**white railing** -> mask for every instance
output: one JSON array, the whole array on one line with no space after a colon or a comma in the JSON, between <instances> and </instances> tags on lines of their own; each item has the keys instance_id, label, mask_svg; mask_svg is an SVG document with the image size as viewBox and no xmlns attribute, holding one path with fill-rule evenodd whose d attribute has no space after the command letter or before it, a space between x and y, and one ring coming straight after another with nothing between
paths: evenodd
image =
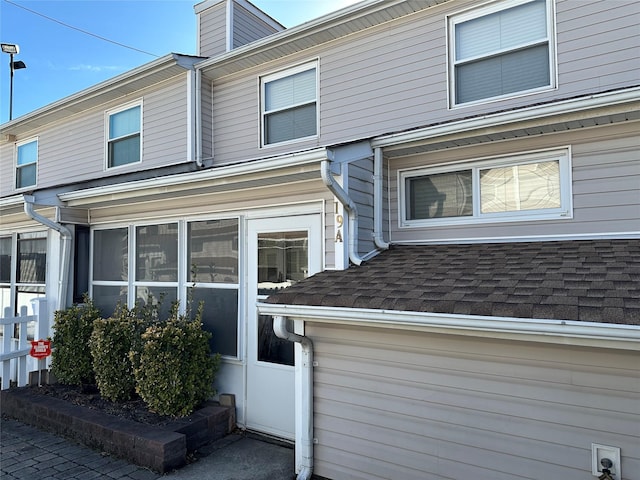
<instances>
[{"instance_id":1,"label":"white railing","mask_svg":"<svg viewBox=\"0 0 640 480\"><path fill-rule=\"evenodd\" d=\"M45 299L39 298L31 301L33 311L33 315L27 315L26 308L21 311L21 317L6 316L0 319L2 338L0 344L1 390L9 389L12 380L19 387L27 385L30 371L40 371L46 368L48 359L36 360L30 356L31 344L27 337L32 336L36 340L45 339L50 335L49 326L47 304ZM17 339L14 335L15 331L14 325L18 325L18 332ZM32 331L30 323L35 321L35 326Z\"/></svg>"}]
</instances>

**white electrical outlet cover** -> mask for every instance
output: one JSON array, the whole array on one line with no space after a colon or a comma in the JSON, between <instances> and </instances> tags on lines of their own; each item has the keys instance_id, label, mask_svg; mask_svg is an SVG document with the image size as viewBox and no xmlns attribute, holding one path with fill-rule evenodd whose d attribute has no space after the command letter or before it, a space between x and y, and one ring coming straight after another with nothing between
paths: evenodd
<instances>
[{"instance_id":1,"label":"white electrical outlet cover","mask_svg":"<svg viewBox=\"0 0 640 480\"><path fill-rule=\"evenodd\" d=\"M612 461L613 465L610 469L612 474L616 480L621 479L620 466L620 448L598 444L592 444L592 475L597 476L601 476L603 467L600 462L603 458L607 458Z\"/></svg>"}]
</instances>

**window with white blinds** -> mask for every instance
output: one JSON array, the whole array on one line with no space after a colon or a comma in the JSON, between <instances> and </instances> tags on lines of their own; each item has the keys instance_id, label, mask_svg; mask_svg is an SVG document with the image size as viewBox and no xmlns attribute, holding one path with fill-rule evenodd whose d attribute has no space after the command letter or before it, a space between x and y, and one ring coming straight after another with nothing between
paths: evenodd
<instances>
[{"instance_id":1,"label":"window with white blinds","mask_svg":"<svg viewBox=\"0 0 640 480\"><path fill-rule=\"evenodd\" d=\"M553 51L551 13L551 0L516 1L512 0L451 17L449 21L450 41L452 48L452 105L458 105L553 86Z\"/></svg>"},{"instance_id":2,"label":"window with white blinds","mask_svg":"<svg viewBox=\"0 0 640 480\"><path fill-rule=\"evenodd\" d=\"M108 112L108 117L107 164L107 168L117 167L141 161L141 139L142 107L140 103L138 105L126 107L116 111Z\"/></svg>"},{"instance_id":3,"label":"window with white blinds","mask_svg":"<svg viewBox=\"0 0 640 480\"><path fill-rule=\"evenodd\" d=\"M262 98L262 126L263 130L262 141L263 145L270 145L288 141L317 136L317 71L316 64L299 66L295 69L264 77L261 82Z\"/></svg>"},{"instance_id":4,"label":"window with white blinds","mask_svg":"<svg viewBox=\"0 0 640 480\"><path fill-rule=\"evenodd\" d=\"M18 144L16 149L17 153L16 164L16 173L15 177L16 181L16 189L21 189L35 186L37 177L38 147L38 140L34 139Z\"/></svg>"},{"instance_id":5,"label":"window with white blinds","mask_svg":"<svg viewBox=\"0 0 640 480\"><path fill-rule=\"evenodd\" d=\"M452 168L446 166L404 171L399 173L399 187L401 202L400 226L449 225L460 223L517 221L539 219L571 218L571 177L569 149L542 152L475 161Z\"/></svg>"}]
</instances>

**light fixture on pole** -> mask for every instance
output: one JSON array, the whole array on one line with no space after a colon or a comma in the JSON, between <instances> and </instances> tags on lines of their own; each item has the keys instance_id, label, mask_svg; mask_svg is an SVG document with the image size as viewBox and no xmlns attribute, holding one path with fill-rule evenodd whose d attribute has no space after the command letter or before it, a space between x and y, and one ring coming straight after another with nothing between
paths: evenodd
<instances>
[{"instance_id":1,"label":"light fixture on pole","mask_svg":"<svg viewBox=\"0 0 640 480\"><path fill-rule=\"evenodd\" d=\"M10 86L9 109L9 120L12 120L13 87L13 81L14 71L18 69L22 69L26 68L26 64L21 61L14 61L14 55L19 54L19 46L16 44L11 44L3 43L0 44L2 52L10 54Z\"/></svg>"}]
</instances>

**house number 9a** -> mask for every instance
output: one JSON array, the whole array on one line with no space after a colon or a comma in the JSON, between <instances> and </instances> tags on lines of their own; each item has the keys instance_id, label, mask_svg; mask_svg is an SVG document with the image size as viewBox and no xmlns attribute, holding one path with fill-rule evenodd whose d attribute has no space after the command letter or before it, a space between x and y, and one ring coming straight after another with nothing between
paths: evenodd
<instances>
[{"instance_id":1,"label":"house number 9a","mask_svg":"<svg viewBox=\"0 0 640 480\"><path fill-rule=\"evenodd\" d=\"M343 215L341 214L336 214L336 235L335 242L338 243L342 243L343 241L342 233L342 229L344 221Z\"/></svg>"}]
</instances>

